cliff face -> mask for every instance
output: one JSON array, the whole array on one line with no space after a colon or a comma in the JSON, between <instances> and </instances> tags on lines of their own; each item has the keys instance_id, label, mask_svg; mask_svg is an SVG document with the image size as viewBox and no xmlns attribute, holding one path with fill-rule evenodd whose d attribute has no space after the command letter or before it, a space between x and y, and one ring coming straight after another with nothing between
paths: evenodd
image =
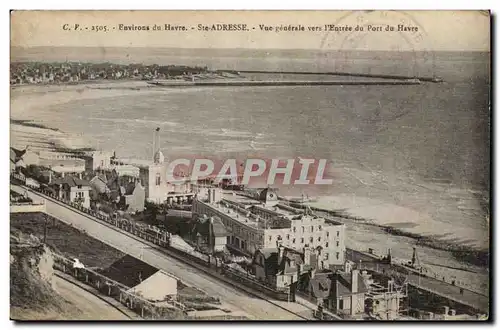
<instances>
[{"instance_id":1,"label":"cliff face","mask_svg":"<svg viewBox=\"0 0 500 330\"><path fill-rule=\"evenodd\" d=\"M10 297L11 311L16 310L21 314L23 310L40 311L48 309L53 309L60 310L62 300L54 290L53 283L53 260L51 251L35 237L31 235L26 235L18 231L12 231L10 239ZM14 315L11 315L12 318L19 318ZM23 315L17 315L21 318Z\"/></svg>"}]
</instances>

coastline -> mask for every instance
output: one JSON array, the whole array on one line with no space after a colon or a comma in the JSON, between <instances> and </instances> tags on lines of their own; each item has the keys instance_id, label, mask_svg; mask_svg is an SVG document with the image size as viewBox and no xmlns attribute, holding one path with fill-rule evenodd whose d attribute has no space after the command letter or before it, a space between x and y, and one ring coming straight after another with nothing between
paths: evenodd
<instances>
[{"instance_id":1,"label":"coastline","mask_svg":"<svg viewBox=\"0 0 500 330\"><path fill-rule=\"evenodd\" d=\"M77 136L65 132L55 125L47 124L53 120L43 111L53 106L77 100L89 100L130 95L130 93L155 93L144 81L98 81L90 83L52 84L26 85L10 86L10 136L11 146L22 149L28 145L38 150L52 151L56 149L96 149L96 143L89 136ZM44 120L46 115L48 119Z\"/></svg>"},{"instance_id":2,"label":"coastline","mask_svg":"<svg viewBox=\"0 0 500 330\"><path fill-rule=\"evenodd\" d=\"M365 226L383 231L388 235L404 237L414 240L416 245L430 248L451 253L458 261L462 261L468 264L480 267L488 267L490 254L488 229L474 228L458 224L435 220L433 216L422 211L415 210L411 207L398 205L385 201L371 198L350 196L340 194L336 195L319 197L312 201L306 202L302 205L297 202L297 197L290 196L281 198L295 207L302 208L306 205L319 215L354 226ZM489 228L486 219L477 219L485 222Z\"/></svg>"},{"instance_id":3,"label":"coastline","mask_svg":"<svg viewBox=\"0 0 500 330\"><path fill-rule=\"evenodd\" d=\"M314 207L310 207L313 211L317 211L317 214L327 217L334 216L336 220L342 219L345 222L353 221L352 222L382 229L386 233L390 235L406 237L416 240L418 245L449 252L454 255L457 259L479 267L489 267L489 257L490 253L488 248L472 246L461 244L454 239L445 239L445 235L433 234L428 235L416 233L412 233L408 228L414 227L414 224L408 223L402 223L394 225L383 225L377 224L372 220L356 217L344 211L332 210Z\"/></svg>"}]
</instances>

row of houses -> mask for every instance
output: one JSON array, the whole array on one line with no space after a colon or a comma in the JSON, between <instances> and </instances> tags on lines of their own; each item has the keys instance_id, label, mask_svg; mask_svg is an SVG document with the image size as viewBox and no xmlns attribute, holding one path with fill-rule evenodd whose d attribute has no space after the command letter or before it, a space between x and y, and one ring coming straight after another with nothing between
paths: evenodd
<instances>
[{"instance_id":1,"label":"row of houses","mask_svg":"<svg viewBox=\"0 0 500 330\"><path fill-rule=\"evenodd\" d=\"M81 205L87 208L106 202L114 203L118 208L132 212L143 212L145 202L145 190L138 177L138 172L129 166L121 167L108 166L112 157L111 153L96 152L95 157L91 154L75 156L74 154L39 151L35 151L28 147L23 150L10 148L10 167L11 173L18 173L23 175L29 185L38 187L42 185L51 190L57 196L63 200ZM104 165L102 167L96 164Z\"/></svg>"}]
</instances>

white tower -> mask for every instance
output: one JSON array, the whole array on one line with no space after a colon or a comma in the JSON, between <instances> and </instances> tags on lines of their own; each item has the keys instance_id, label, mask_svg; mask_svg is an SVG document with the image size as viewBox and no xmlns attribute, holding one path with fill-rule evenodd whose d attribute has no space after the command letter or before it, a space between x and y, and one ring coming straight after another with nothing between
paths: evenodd
<instances>
[{"instance_id":1,"label":"white tower","mask_svg":"<svg viewBox=\"0 0 500 330\"><path fill-rule=\"evenodd\" d=\"M159 136L160 127L156 128L154 136L153 147L154 154L153 155L153 162L156 164L160 164L164 163L164 156L162 152L161 153L160 140L160 134Z\"/></svg>"}]
</instances>

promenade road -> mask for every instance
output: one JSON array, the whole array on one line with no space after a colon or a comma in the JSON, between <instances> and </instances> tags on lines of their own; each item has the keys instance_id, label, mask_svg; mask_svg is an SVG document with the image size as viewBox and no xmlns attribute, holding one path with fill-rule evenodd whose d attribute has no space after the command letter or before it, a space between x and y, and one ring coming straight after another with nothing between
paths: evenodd
<instances>
[{"instance_id":1,"label":"promenade road","mask_svg":"<svg viewBox=\"0 0 500 330\"><path fill-rule=\"evenodd\" d=\"M131 255L159 269L163 270L176 276L187 284L198 288L210 295L219 298L224 302L230 304L233 310L241 310L248 314L249 318L261 320L305 320L296 313L306 313L311 311L300 304L266 300L252 296L245 292L224 282L211 277L200 270L164 254L160 251L156 250L132 237L119 232L103 224L93 220L68 208L28 190L28 196L35 201L46 201L46 212L50 215L85 232L89 235L123 252ZM11 184L11 189L24 195L25 188Z\"/></svg>"}]
</instances>

